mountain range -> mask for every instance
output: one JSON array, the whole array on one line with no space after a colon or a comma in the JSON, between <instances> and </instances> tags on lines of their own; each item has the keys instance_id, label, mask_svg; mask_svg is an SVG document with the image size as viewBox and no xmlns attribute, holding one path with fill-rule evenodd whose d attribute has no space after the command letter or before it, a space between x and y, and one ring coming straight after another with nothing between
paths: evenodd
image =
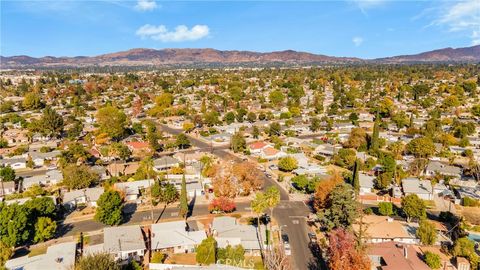
<instances>
[{"instance_id":1,"label":"mountain range","mask_svg":"<svg viewBox=\"0 0 480 270\"><path fill-rule=\"evenodd\" d=\"M211 49L145 49L141 48L89 57L85 56L69 57L56 57L48 56L37 58L23 55L6 57L0 56L0 69L23 68L74 67L105 66L156 66L179 65L207 65L211 64L224 65L263 64L336 64L377 63L407 63L430 62L480 62L480 45L462 48L447 48L410 55L404 55L374 59L365 59L350 57L336 57L289 50L263 53L248 51L226 51Z\"/></svg>"}]
</instances>

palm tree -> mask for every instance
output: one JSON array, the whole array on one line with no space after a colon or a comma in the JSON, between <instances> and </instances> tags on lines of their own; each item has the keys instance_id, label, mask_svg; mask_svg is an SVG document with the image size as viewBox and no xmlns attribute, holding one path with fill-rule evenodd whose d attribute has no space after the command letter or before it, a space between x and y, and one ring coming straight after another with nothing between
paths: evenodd
<instances>
[{"instance_id":1,"label":"palm tree","mask_svg":"<svg viewBox=\"0 0 480 270\"><path fill-rule=\"evenodd\" d=\"M263 239L260 226L260 216L264 213L268 206L267 206L265 198L265 194L262 192L258 192L255 197L253 201L252 199L251 206L252 210L257 214L257 231L259 238L261 256L263 257Z\"/></svg>"},{"instance_id":2,"label":"palm tree","mask_svg":"<svg viewBox=\"0 0 480 270\"><path fill-rule=\"evenodd\" d=\"M280 201L280 192L277 187L271 186L270 187L269 186L264 194L264 198L266 207L269 208L270 212L270 220L273 216L273 209L277 206ZM271 232L272 231L271 222L269 223L270 231Z\"/></svg>"}]
</instances>

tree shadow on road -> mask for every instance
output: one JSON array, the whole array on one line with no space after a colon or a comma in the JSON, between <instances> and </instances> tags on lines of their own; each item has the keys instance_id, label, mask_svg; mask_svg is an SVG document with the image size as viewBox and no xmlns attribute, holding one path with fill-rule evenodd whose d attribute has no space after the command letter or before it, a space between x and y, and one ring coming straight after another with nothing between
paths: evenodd
<instances>
[{"instance_id":1,"label":"tree shadow on road","mask_svg":"<svg viewBox=\"0 0 480 270\"><path fill-rule=\"evenodd\" d=\"M186 215L187 218L191 216L192 216L193 210L195 205L196 199L196 192L193 197L188 206L188 211Z\"/></svg>"},{"instance_id":2,"label":"tree shadow on road","mask_svg":"<svg viewBox=\"0 0 480 270\"><path fill-rule=\"evenodd\" d=\"M156 223L158 223L163 215L167 207L167 206L165 203L164 206L161 212L155 222Z\"/></svg>"},{"instance_id":3,"label":"tree shadow on road","mask_svg":"<svg viewBox=\"0 0 480 270\"><path fill-rule=\"evenodd\" d=\"M313 254L313 258L308 262L307 267L310 270L326 270L328 269L322 254L320 246L316 243L311 242L310 244L309 242L309 248L312 254Z\"/></svg>"},{"instance_id":4,"label":"tree shadow on road","mask_svg":"<svg viewBox=\"0 0 480 270\"><path fill-rule=\"evenodd\" d=\"M137 204L135 203L129 203L125 204L122 211L123 213L123 218L122 222L123 224L128 223L131 219L134 213L136 212L137 208Z\"/></svg>"},{"instance_id":5,"label":"tree shadow on road","mask_svg":"<svg viewBox=\"0 0 480 270\"><path fill-rule=\"evenodd\" d=\"M56 236L57 238L65 236L65 235L73 229L73 225L68 223L66 224L62 221L59 225L56 232Z\"/></svg>"}]
</instances>

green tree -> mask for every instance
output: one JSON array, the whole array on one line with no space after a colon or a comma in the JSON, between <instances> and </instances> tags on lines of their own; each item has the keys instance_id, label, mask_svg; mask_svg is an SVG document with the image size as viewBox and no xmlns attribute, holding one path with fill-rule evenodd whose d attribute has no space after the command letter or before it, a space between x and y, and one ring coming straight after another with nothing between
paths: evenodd
<instances>
[{"instance_id":1,"label":"green tree","mask_svg":"<svg viewBox=\"0 0 480 270\"><path fill-rule=\"evenodd\" d=\"M360 188L359 172L361 168L361 163L360 159L356 159L353 171L353 174L352 185L355 191L355 192L359 192Z\"/></svg>"},{"instance_id":2,"label":"green tree","mask_svg":"<svg viewBox=\"0 0 480 270\"><path fill-rule=\"evenodd\" d=\"M0 241L9 246L13 247L25 242L30 236L31 221L30 216L30 211L25 207L21 205L16 204L6 205L4 203L0 203Z\"/></svg>"},{"instance_id":3,"label":"green tree","mask_svg":"<svg viewBox=\"0 0 480 270\"><path fill-rule=\"evenodd\" d=\"M245 258L245 250L242 245L237 245L232 247L231 245L228 245L224 248L219 248L217 251L217 261L221 263L222 264L233 265L237 265L242 264Z\"/></svg>"},{"instance_id":4,"label":"green tree","mask_svg":"<svg viewBox=\"0 0 480 270\"><path fill-rule=\"evenodd\" d=\"M255 194L255 198L251 201L251 205L252 211L256 214L257 218L257 229L258 237L259 239L263 239L261 227L260 222L260 217L265 211L268 207L266 203L265 196L266 195L262 192L258 192ZM260 251L263 257L263 241L259 241L260 243Z\"/></svg>"},{"instance_id":5,"label":"green tree","mask_svg":"<svg viewBox=\"0 0 480 270\"><path fill-rule=\"evenodd\" d=\"M436 242L437 238L437 232L434 224L426 219L422 219L420 222L419 227L416 232L416 236L420 239L420 242L424 245L432 245Z\"/></svg>"},{"instance_id":6,"label":"green tree","mask_svg":"<svg viewBox=\"0 0 480 270\"><path fill-rule=\"evenodd\" d=\"M55 221L48 217L39 217L36 222L35 225L35 232L34 241L38 243L38 242L42 242L49 239L53 237L56 231L57 227L57 225Z\"/></svg>"},{"instance_id":7,"label":"green tree","mask_svg":"<svg viewBox=\"0 0 480 270\"><path fill-rule=\"evenodd\" d=\"M126 160L131 157L131 152L129 148L124 144L119 142L113 142L109 147L108 151L110 156L117 158L121 160Z\"/></svg>"},{"instance_id":8,"label":"green tree","mask_svg":"<svg viewBox=\"0 0 480 270\"><path fill-rule=\"evenodd\" d=\"M356 202L354 199L354 191L351 186L343 183L336 186L332 191L328 197L327 207L320 212L319 215L321 221L326 228L330 230L337 228L349 228L354 222L358 216L358 207Z\"/></svg>"},{"instance_id":9,"label":"green tree","mask_svg":"<svg viewBox=\"0 0 480 270\"><path fill-rule=\"evenodd\" d=\"M480 117L480 105L474 105L473 107L472 105L471 112L472 114L477 117Z\"/></svg>"},{"instance_id":10,"label":"green tree","mask_svg":"<svg viewBox=\"0 0 480 270\"><path fill-rule=\"evenodd\" d=\"M13 254L13 248L5 244L4 242L0 241L0 269L5 266L6 261L8 261Z\"/></svg>"},{"instance_id":11,"label":"green tree","mask_svg":"<svg viewBox=\"0 0 480 270\"><path fill-rule=\"evenodd\" d=\"M246 150L246 141L244 137L242 132L236 132L231 138L231 143L230 147L234 153L243 152Z\"/></svg>"},{"instance_id":12,"label":"green tree","mask_svg":"<svg viewBox=\"0 0 480 270\"><path fill-rule=\"evenodd\" d=\"M271 91L269 95L269 99L272 104L276 106L280 105L284 101L285 97L281 90L275 90L273 91Z\"/></svg>"},{"instance_id":13,"label":"green tree","mask_svg":"<svg viewBox=\"0 0 480 270\"><path fill-rule=\"evenodd\" d=\"M4 182L10 182L15 180L16 176L15 172L9 165L5 167L0 167L0 182L2 190L2 194L5 194Z\"/></svg>"},{"instance_id":14,"label":"green tree","mask_svg":"<svg viewBox=\"0 0 480 270\"><path fill-rule=\"evenodd\" d=\"M93 183L99 179L99 176L94 172L90 170L87 166L83 165L78 166L75 164L68 164L63 170L63 184L67 186L68 188L73 189L78 189L90 187Z\"/></svg>"},{"instance_id":15,"label":"green tree","mask_svg":"<svg viewBox=\"0 0 480 270\"><path fill-rule=\"evenodd\" d=\"M97 202L97 207L94 219L104 224L112 226L121 224L122 218L123 201L119 192L114 190L110 190L103 193L99 198Z\"/></svg>"},{"instance_id":16,"label":"green tree","mask_svg":"<svg viewBox=\"0 0 480 270\"><path fill-rule=\"evenodd\" d=\"M428 251L427 250L424 254L425 263L431 268L434 269L439 269L442 265L440 256L438 254Z\"/></svg>"},{"instance_id":17,"label":"green tree","mask_svg":"<svg viewBox=\"0 0 480 270\"><path fill-rule=\"evenodd\" d=\"M191 144L189 139L188 138L184 133L177 134L175 144L178 148L183 149L189 148Z\"/></svg>"},{"instance_id":18,"label":"green tree","mask_svg":"<svg viewBox=\"0 0 480 270\"><path fill-rule=\"evenodd\" d=\"M426 216L426 207L424 201L421 199L415 194L411 194L402 198L401 204L402 206L403 212L405 213L408 222L413 218L422 218Z\"/></svg>"},{"instance_id":19,"label":"green tree","mask_svg":"<svg viewBox=\"0 0 480 270\"><path fill-rule=\"evenodd\" d=\"M234 122L235 122L235 116L234 112L230 112L232 111L228 112L227 112L224 117L224 121L228 124L230 124Z\"/></svg>"},{"instance_id":20,"label":"green tree","mask_svg":"<svg viewBox=\"0 0 480 270\"><path fill-rule=\"evenodd\" d=\"M278 163L278 167L280 170L289 172L294 170L298 168L298 164L297 160L294 157L288 156L280 159Z\"/></svg>"},{"instance_id":21,"label":"green tree","mask_svg":"<svg viewBox=\"0 0 480 270\"><path fill-rule=\"evenodd\" d=\"M275 122L274 122L272 123L271 123L267 131L267 132L270 137L275 136L280 136L281 134L281 127L279 123Z\"/></svg>"},{"instance_id":22,"label":"green tree","mask_svg":"<svg viewBox=\"0 0 480 270\"><path fill-rule=\"evenodd\" d=\"M421 138L416 138L410 141L406 146L406 150L410 153L414 155L416 157L422 158L426 158L432 156L435 152L435 146L433 142L430 138L426 137L419 137Z\"/></svg>"},{"instance_id":23,"label":"green tree","mask_svg":"<svg viewBox=\"0 0 480 270\"><path fill-rule=\"evenodd\" d=\"M259 128L257 126L253 126L252 135L254 139L258 139L260 134Z\"/></svg>"},{"instance_id":24,"label":"green tree","mask_svg":"<svg viewBox=\"0 0 480 270\"><path fill-rule=\"evenodd\" d=\"M46 134L46 135L54 137L58 137L63 131L64 126L64 122L62 116L58 114L55 110L50 107L46 107L43 111L43 114L41 120L40 120L42 128L42 133Z\"/></svg>"},{"instance_id":25,"label":"green tree","mask_svg":"<svg viewBox=\"0 0 480 270\"><path fill-rule=\"evenodd\" d=\"M56 205L54 201L51 197L43 196L41 197L36 197L31 199L26 202L25 202L24 206L30 211L32 217L36 218L44 216L45 217L51 217L51 218L55 217L56 209Z\"/></svg>"},{"instance_id":26,"label":"green tree","mask_svg":"<svg viewBox=\"0 0 480 270\"><path fill-rule=\"evenodd\" d=\"M203 240L196 250L196 261L201 265L207 265L214 264L216 261L216 253L217 243L213 236L209 236L209 237Z\"/></svg>"},{"instance_id":27,"label":"green tree","mask_svg":"<svg viewBox=\"0 0 480 270\"><path fill-rule=\"evenodd\" d=\"M39 94L34 92L30 92L26 94L22 103L22 107L28 110L33 110L40 109L44 107L44 105L41 100L41 98Z\"/></svg>"},{"instance_id":28,"label":"green tree","mask_svg":"<svg viewBox=\"0 0 480 270\"><path fill-rule=\"evenodd\" d=\"M472 269L476 269L478 267L480 259L475 250L475 245L473 241L466 237L464 237L457 239L457 241L456 241L452 252L454 256L464 257L468 258L469 261L472 266Z\"/></svg>"},{"instance_id":29,"label":"green tree","mask_svg":"<svg viewBox=\"0 0 480 270\"><path fill-rule=\"evenodd\" d=\"M96 115L96 120L99 126L99 130L101 133L105 133L109 135L112 139L118 139L122 137L125 133L125 128L127 125L127 117L123 111L111 105L107 105L106 107L99 109Z\"/></svg>"},{"instance_id":30,"label":"green tree","mask_svg":"<svg viewBox=\"0 0 480 270\"><path fill-rule=\"evenodd\" d=\"M95 253L93 254L88 254L80 257L75 265L74 270L89 270L93 269L100 270L120 270L121 266L117 263L112 255L108 253Z\"/></svg>"},{"instance_id":31,"label":"green tree","mask_svg":"<svg viewBox=\"0 0 480 270\"><path fill-rule=\"evenodd\" d=\"M253 123L256 121L257 117L255 113L253 112L248 112L247 117L248 122Z\"/></svg>"},{"instance_id":32,"label":"green tree","mask_svg":"<svg viewBox=\"0 0 480 270\"><path fill-rule=\"evenodd\" d=\"M378 205L378 209L380 214L384 216L388 216L393 215L393 204L389 202L380 202Z\"/></svg>"},{"instance_id":33,"label":"green tree","mask_svg":"<svg viewBox=\"0 0 480 270\"><path fill-rule=\"evenodd\" d=\"M186 182L185 175L183 175L182 180L180 196L180 216L184 217L185 219L187 218L188 210L188 199L187 195Z\"/></svg>"},{"instance_id":34,"label":"green tree","mask_svg":"<svg viewBox=\"0 0 480 270\"><path fill-rule=\"evenodd\" d=\"M370 153L376 154L378 152L379 148L379 135L380 117L378 113L377 114L376 119L375 119L373 131L370 143L370 148L369 146Z\"/></svg>"},{"instance_id":35,"label":"green tree","mask_svg":"<svg viewBox=\"0 0 480 270\"><path fill-rule=\"evenodd\" d=\"M314 117L310 119L310 130L313 132L315 132L319 130L321 126L321 120L319 118L315 117Z\"/></svg>"}]
</instances>

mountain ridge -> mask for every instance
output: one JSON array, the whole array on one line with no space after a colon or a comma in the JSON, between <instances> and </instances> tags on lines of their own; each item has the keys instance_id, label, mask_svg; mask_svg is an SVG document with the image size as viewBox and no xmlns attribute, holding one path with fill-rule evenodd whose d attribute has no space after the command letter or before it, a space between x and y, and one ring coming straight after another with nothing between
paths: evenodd
<instances>
[{"instance_id":1,"label":"mountain ridge","mask_svg":"<svg viewBox=\"0 0 480 270\"><path fill-rule=\"evenodd\" d=\"M220 50L209 48L193 49L189 48L181 49L169 48L165 49L135 48L124 51L102 54L95 56L56 57L52 56L37 57L31 57L27 55L22 55L6 57L0 55L0 68L4 69L9 68L61 67L112 66L157 66L181 64L222 64L229 65L236 64L255 63L264 64L273 63L296 64L321 63L340 64L371 63L398 63L421 62L480 62L480 45L470 47L454 48L450 47L411 55L403 55L373 59L364 59L353 57L338 57L299 51L289 50L266 52L258 52L242 50Z\"/></svg>"}]
</instances>

